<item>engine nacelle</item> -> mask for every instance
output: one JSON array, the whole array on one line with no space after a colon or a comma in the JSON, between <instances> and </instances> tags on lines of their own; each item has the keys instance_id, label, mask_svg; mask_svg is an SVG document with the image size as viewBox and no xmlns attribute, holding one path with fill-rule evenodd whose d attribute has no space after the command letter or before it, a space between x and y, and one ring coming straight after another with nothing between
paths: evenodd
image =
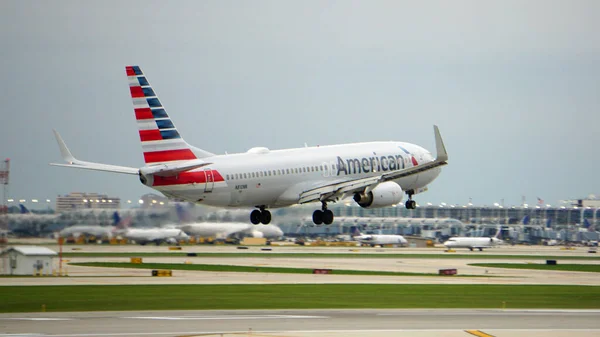
<instances>
[{"instance_id":1,"label":"engine nacelle","mask_svg":"<svg viewBox=\"0 0 600 337\"><path fill-rule=\"evenodd\" d=\"M404 194L402 188L397 183L390 181L378 184L374 189L367 193L357 193L354 195L354 199L362 208L374 208L387 207L401 203Z\"/></svg>"}]
</instances>

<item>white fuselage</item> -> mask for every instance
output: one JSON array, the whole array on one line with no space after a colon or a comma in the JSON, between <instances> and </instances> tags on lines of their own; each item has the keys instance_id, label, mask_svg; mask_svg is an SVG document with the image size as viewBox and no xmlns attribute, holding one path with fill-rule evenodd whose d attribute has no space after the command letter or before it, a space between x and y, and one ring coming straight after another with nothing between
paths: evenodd
<instances>
[{"instance_id":1,"label":"white fuselage","mask_svg":"<svg viewBox=\"0 0 600 337\"><path fill-rule=\"evenodd\" d=\"M364 234L366 235L355 236L355 240L359 241L362 244L368 244L373 246L378 245L398 245L405 246L408 242L404 237L400 235L372 234Z\"/></svg>"},{"instance_id":2,"label":"white fuselage","mask_svg":"<svg viewBox=\"0 0 600 337\"><path fill-rule=\"evenodd\" d=\"M112 237L112 232L115 227L107 226L94 226L78 225L67 227L63 229L58 233L59 237L70 237L68 236L78 237L82 235L89 236L93 236L99 238L105 237L108 238Z\"/></svg>"},{"instance_id":3,"label":"white fuselage","mask_svg":"<svg viewBox=\"0 0 600 337\"><path fill-rule=\"evenodd\" d=\"M245 153L213 156L202 159L211 164L202 168L171 177L147 176L145 184L161 192L169 197L213 206L228 207L253 207L261 205L271 208L288 206L298 203L300 194L304 191L328 184L375 176L412 167L435 160L430 152L414 144L397 142L372 142L270 151L265 148L254 148ZM404 191L412 190L416 193L434 180L440 174L440 167L395 180Z\"/></svg>"},{"instance_id":4,"label":"white fuselage","mask_svg":"<svg viewBox=\"0 0 600 337\"><path fill-rule=\"evenodd\" d=\"M490 248L502 244L502 241L496 238L484 237L453 237L444 242L443 245L450 249L457 248L479 249L481 250L484 248Z\"/></svg>"},{"instance_id":5,"label":"white fuselage","mask_svg":"<svg viewBox=\"0 0 600 337\"><path fill-rule=\"evenodd\" d=\"M233 236L245 236L265 238L277 238L283 236L283 231L278 226L270 224L268 225L255 225L237 222L229 222L211 223L207 222L205 223L192 223L180 225L179 227L188 234L195 236L206 237L211 237L220 239L224 239Z\"/></svg>"},{"instance_id":6,"label":"white fuselage","mask_svg":"<svg viewBox=\"0 0 600 337\"><path fill-rule=\"evenodd\" d=\"M185 240L190 238L185 232L180 229L168 228L129 228L119 233L119 235L128 239L136 241L136 243L144 244L150 242L157 242L155 243L163 242L176 243L180 240Z\"/></svg>"}]
</instances>

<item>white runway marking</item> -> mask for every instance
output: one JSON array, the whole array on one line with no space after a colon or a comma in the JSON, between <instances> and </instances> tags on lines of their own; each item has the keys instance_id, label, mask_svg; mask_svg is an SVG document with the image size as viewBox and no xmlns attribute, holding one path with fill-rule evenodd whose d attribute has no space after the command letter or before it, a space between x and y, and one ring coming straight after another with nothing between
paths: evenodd
<instances>
[{"instance_id":1,"label":"white runway marking","mask_svg":"<svg viewBox=\"0 0 600 337\"><path fill-rule=\"evenodd\" d=\"M167 332L144 332L122 333L99 333L77 334L20 334L0 334L0 337L30 337L43 336L52 337L56 336L67 337L88 337L131 336L189 335L231 334L245 334L249 331L189 331ZM253 333L276 333L281 334L292 333L370 333L370 335L377 333L406 333L429 332L433 333L450 332L463 332L463 329L372 329L340 330L331 329L333 330L277 330L253 331ZM572 333L583 332L600 332L600 329L506 329L489 329L481 328L480 330L495 332L521 332L525 333L538 332L568 332Z\"/></svg>"},{"instance_id":2,"label":"white runway marking","mask_svg":"<svg viewBox=\"0 0 600 337\"><path fill-rule=\"evenodd\" d=\"M319 316L297 315L225 315L221 316L178 316L180 317L172 316L144 316L122 317L122 319L137 319L160 320L246 320L269 319L323 319L330 318L327 316Z\"/></svg>"},{"instance_id":3,"label":"white runway marking","mask_svg":"<svg viewBox=\"0 0 600 337\"><path fill-rule=\"evenodd\" d=\"M17 317L18 318L0 318L0 320L17 320L36 321L65 321L72 320L72 318L41 318L25 317L21 318Z\"/></svg>"}]
</instances>

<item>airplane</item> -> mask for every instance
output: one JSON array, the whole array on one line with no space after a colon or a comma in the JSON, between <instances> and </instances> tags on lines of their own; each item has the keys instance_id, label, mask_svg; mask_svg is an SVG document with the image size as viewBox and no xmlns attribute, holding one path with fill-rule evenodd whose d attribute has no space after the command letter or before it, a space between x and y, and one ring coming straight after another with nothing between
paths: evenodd
<instances>
[{"instance_id":1,"label":"airplane","mask_svg":"<svg viewBox=\"0 0 600 337\"><path fill-rule=\"evenodd\" d=\"M144 245L151 242L155 243L157 246L164 242L171 244L178 244L180 240L186 240L190 238L183 230L172 228L127 228L124 230L117 231L118 235L127 239L132 240L141 245Z\"/></svg>"},{"instance_id":2,"label":"airplane","mask_svg":"<svg viewBox=\"0 0 600 337\"><path fill-rule=\"evenodd\" d=\"M231 221L220 221L216 222L210 221L194 222L190 212L191 208L186 208L180 204L176 204L175 207L180 224L170 224L165 226L167 227L183 229L187 234L203 237L210 237L222 239L230 237L247 237L266 238L271 239L278 238L283 236L283 231L277 226L272 224L256 227L246 223Z\"/></svg>"},{"instance_id":3,"label":"airplane","mask_svg":"<svg viewBox=\"0 0 600 337\"><path fill-rule=\"evenodd\" d=\"M256 227L246 223L234 222L200 222L196 223L183 224L178 227L188 234L196 236L206 237L225 238L233 236L264 238L272 239L282 237L284 232L277 226L272 224Z\"/></svg>"},{"instance_id":4,"label":"airplane","mask_svg":"<svg viewBox=\"0 0 600 337\"><path fill-rule=\"evenodd\" d=\"M218 155L189 145L180 134L139 66L125 66L146 166L139 168L110 165L79 160L74 157L58 132L54 131L62 156L67 164L50 163L50 165L111 172L139 176L141 183L162 193L168 198L217 207L248 207L257 208L250 213L250 221L254 224L269 224L272 218L269 209L315 202L322 206L313 212L313 222L317 225L334 223L334 215L327 204L351 197L359 206L366 208L379 208L392 206L400 203L406 193L408 197L404 207L414 209L417 205L412 195L426 191L428 185L438 177L442 166L447 164L448 155L438 128L434 125L436 159L429 151L415 144L393 141L356 143L337 145L295 148L272 151L265 147L254 147L244 153Z\"/></svg>"},{"instance_id":5,"label":"airplane","mask_svg":"<svg viewBox=\"0 0 600 337\"><path fill-rule=\"evenodd\" d=\"M36 221L40 222L47 221L52 221L58 218L61 214L55 214L35 213L31 212L27 207L22 204L19 204L19 213L11 213L7 214L9 222L18 221L29 221L31 222Z\"/></svg>"},{"instance_id":6,"label":"airplane","mask_svg":"<svg viewBox=\"0 0 600 337\"><path fill-rule=\"evenodd\" d=\"M362 244L366 244L371 245L371 247L378 245L382 246L387 245L396 245L405 246L409 243L404 237L400 235L386 234L362 234L353 238Z\"/></svg>"},{"instance_id":7,"label":"airplane","mask_svg":"<svg viewBox=\"0 0 600 337\"><path fill-rule=\"evenodd\" d=\"M481 252L484 248L491 248L503 244L502 240L498 239L498 237L501 232L501 228L498 228L495 237L453 237L444 242L443 245L449 249L460 248L467 248L471 251L478 248Z\"/></svg>"},{"instance_id":8,"label":"airplane","mask_svg":"<svg viewBox=\"0 0 600 337\"><path fill-rule=\"evenodd\" d=\"M120 224L121 220L117 211L113 212L113 222L112 226L86 225L75 225L66 227L61 230L57 233L58 237L63 237L63 238L72 236L76 238L82 236L93 236L97 238L112 238L115 227Z\"/></svg>"}]
</instances>

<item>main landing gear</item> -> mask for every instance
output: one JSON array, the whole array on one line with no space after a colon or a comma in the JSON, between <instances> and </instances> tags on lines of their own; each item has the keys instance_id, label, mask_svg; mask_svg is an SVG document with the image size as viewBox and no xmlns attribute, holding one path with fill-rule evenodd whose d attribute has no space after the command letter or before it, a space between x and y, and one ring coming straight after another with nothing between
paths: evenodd
<instances>
[{"instance_id":1,"label":"main landing gear","mask_svg":"<svg viewBox=\"0 0 600 337\"><path fill-rule=\"evenodd\" d=\"M412 198L412 197L414 193L412 190L406 192L409 198L406 202L405 204L405 208L408 209L415 209L416 207L416 203Z\"/></svg>"},{"instance_id":2,"label":"main landing gear","mask_svg":"<svg viewBox=\"0 0 600 337\"><path fill-rule=\"evenodd\" d=\"M332 224L334 219L334 215L332 211L327 209L327 204L323 200L322 205L322 210L318 210L314 211L313 216L313 222L317 225L325 224L328 225Z\"/></svg>"},{"instance_id":3,"label":"main landing gear","mask_svg":"<svg viewBox=\"0 0 600 337\"><path fill-rule=\"evenodd\" d=\"M259 209L251 211L250 217L251 223L256 225L260 223L265 224L265 225L270 223L271 219L271 215L270 211L266 210L264 206L260 206Z\"/></svg>"}]
</instances>

